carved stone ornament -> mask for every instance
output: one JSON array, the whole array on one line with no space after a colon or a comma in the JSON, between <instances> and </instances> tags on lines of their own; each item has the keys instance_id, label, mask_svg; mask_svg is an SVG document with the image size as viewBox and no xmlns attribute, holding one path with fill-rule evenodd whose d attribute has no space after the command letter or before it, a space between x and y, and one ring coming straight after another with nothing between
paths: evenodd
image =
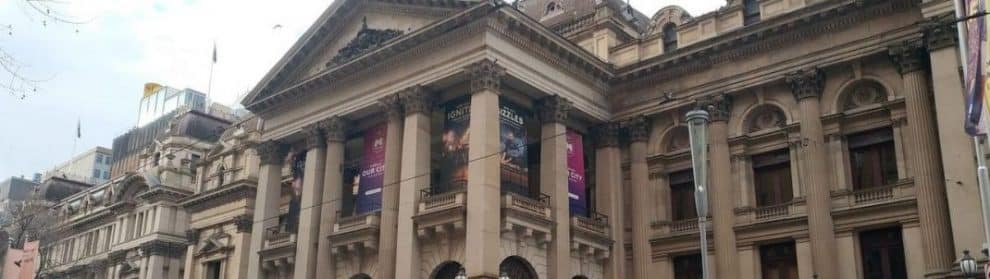
<instances>
[{"instance_id":1,"label":"carved stone ornament","mask_svg":"<svg viewBox=\"0 0 990 279\"><path fill-rule=\"evenodd\" d=\"M398 117L402 117L403 114L402 101L399 94L392 94L379 99L378 103L383 112L385 112L388 118L391 119Z\"/></svg>"},{"instance_id":2,"label":"carved stone ornament","mask_svg":"<svg viewBox=\"0 0 990 279\"><path fill-rule=\"evenodd\" d=\"M732 96L723 93L719 93L709 97L698 100L697 103L698 107L705 110L709 113L711 121L715 122L718 121L728 121L731 114Z\"/></svg>"},{"instance_id":3,"label":"carved stone ornament","mask_svg":"<svg viewBox=\"0 0 990 279\"><path fill-rule=\"evenodd\" d=\"M313 123L315 124L308 125L302 128L302 131L305 137L306 142L307 150L311 149L322 148L326 147L326 142L323 131L319 128L319 123Z\"/></svg>"},{"instance_id":4,"label":"carved stone ornament","mask_svg":"<svg viewBox=\"0 0 990 279\"><path fill-rule=\"evenodd\" d=\"M234 218L233 222L235 226L238 233L250 232L252 228L253 222L251 215L242 215Z\"/></svg>"},{"instance_id":5,"label":"carved stone ornament","mask_svg":"<svg viewBox=\"0 0 990 279\"><path fill-rule=\"evenodd\" d=\"M862 82L851 88L847 94L845 101L844 109L848 110L883 102L885 100L886 96L880 86L872 82Z\"/></svg>"},{"instance_id":6,"label":"carved stone ornament","mask_svg":"<svg viewBox=\"0 0 990 279\"><path fill-rule=\"evenodd\" d=\"M648 118L644 116L638 116L626 121L626 126L631 142L645 142L649 140L650 122Z\"/></svg>"},{"instance_id":7,"label":"carved stone ornament","mask_svg":"<svg viewBox=\"0 0 990 279\"><path fill-rule=\"evenodd\" d=\"M616 122L607 122L595 126L591 129L594 136L594 141L596 148L619 147L619 142L620 124Z\"/></svg>"},{"instance_id":8,"label":"carved stone ornament","mask_svg":"<svg viewBox=\"0 0 990 279\"><path fill-rule=\"evenodd\" d=\"M320 121L318 124L324 133L325 139L329 142L344 142L346 139L347 120L338 116L334 116Z\"/></svg>"},{"instance_id":9,"label":"carved stone ornament","mask_svg":"<svg viewBox=\"0 0 990 279\"><path fill-rule=\"evenodd\" d=\"M754 111L753 111L748 121L748 132L754 132L781 127L786 124L786 118L783 112L778 108L774 106L764 106Z\"/></svg>"},{"instance_id":10,"label":"carved stone ornament","mask_svg":"<svg viewBox=\"0 0 990 279\"><path fill-rule=\"evenodd\" d=\"M387 42L404 34L402 30L388 29L381 30L379 29L370 29L367 25L367 18L363 18L362 28L353 39L336 54L325 66L330 67L344 63L378 48L382 46Z\"/></svg>"},{"instance_id":11,"label":"carved stone ornament","mask_svg":"<svg viewBox=\"0 0 990 279\"><path fill-rule=\"evenodd\" d=\"M890 57L894 64L897 65L899 70L902 75L909 73L923 70L924 63L925 61L924 56L926 52L922 43L920 40L911 40L889 47L889 53Z\"/></svg>"},{"instance_id":12,"label":"carved stone ornament","mask_svg":"<svg viewBox=\"0 0 990 279\"><path fill-rule=\"evenodd\" d=\"M194 243L198 242L199 238L199 230L195 229L190 229L185 231L186 235L186 238L189 243Z\"/></svg>"},{"instance_id":13,"label":"carved stone ornament","mask_svg":"<svg viewBox=\"0 0 990 279\"><path fill-rule=\"evenodd\" d=\"M540 119L543 123L562 123L566 122L569 113L573 105L571 101L557 95L549 96L539 100L537 106Z\"/></svg>"},{"instance_id":14,"label":"carved stone ornament","mask_svg":"<svg viewBox=\"0 0 990 279\"><path fill-rule=\"evenodd\" d=\"M282 143L274 140L263 142L257 145L255 148L260 158L261 164L281 164L288 152L288 147Z\"/></svg>"},{"instance_id":15,"label":"carved stone ornament","mask_svg":"<svg viewBox=\"0 0 990 279\"><path fill-rule=\"evenodd\" d=\"M499 91L501 82L506 73L505 69L494 62L486 59L471 65L467 68L471 81L471 93L477 93L486 90L490 90L495 92Z\"/></svg>"},{"instance_id":16,"label":"carved stone ornament","mask_svg":"<svg viewBox=\"0 0 990 279\"><path fill-rule=\"evenodd\" d=\"M922 27L925 33L925 41L929 50L932 51L948 47L954 47L958 42L958 36L956 26L953 22L954 16L946 16L944 17L938 17L922 23Z\"/></svg>"},{"instance_id":17,"label":"carved stone ornament","mask_svg":"<svg viewBox=\"0 0 990 279\"><path fill-rule=\"evenodd\" d=\"M823 94L825 82L825 74L821 69L815 68L810 68L797 71L786 75L785 79L786 83L790 86L792 93L798 101L807 98L818 98Z\"/></svg>"},{"instance_id":18,"label":"carved stone ornament","mask_svg":"<svg viewBox=\"0 0 990 279\"><path fill-rule=\"evenodd\" d=\"M419 85L416 85L404 90L400 93L400 97L407 116L412 115L417 113L430 114L434 106L433 97L426 89Z\"/></svg>"},{"instance_id":19,"label":"carved stone ornament","mask_svg":"<svg viewBox=\"0 0 990 279\"><path fill-rule=\"evenodd\" d=\"M139 248L143 255L155 255L176 258L182 255L185 251L187 245L183 243L178 243L159 240L154 240L140 244Z\"/></svg>"}]
</instances>

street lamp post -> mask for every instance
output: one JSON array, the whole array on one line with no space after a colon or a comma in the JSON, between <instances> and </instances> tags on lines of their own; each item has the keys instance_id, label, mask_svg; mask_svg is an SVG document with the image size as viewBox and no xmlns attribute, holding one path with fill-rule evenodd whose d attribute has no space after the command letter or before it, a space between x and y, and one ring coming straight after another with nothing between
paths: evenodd
<instances>
[{"instance_id":1,"label":"street lamp post","mask_svg":"<svg viewBox=\"0 0 990 279\"><path fill-rule=\"evenodd\" d=\"M707 182L708 167L707 154L707 149L709 115L705 110L699 109L690 111L686 115L686 120L688 125L690 140L694 179L696 186L694 194L696 207L698 218L698 228L701 240L700 247L702 263L702 279L709 279L709 264L707 254L707 248L706 221L708 213Z\"/></svg>"}]
</instances>

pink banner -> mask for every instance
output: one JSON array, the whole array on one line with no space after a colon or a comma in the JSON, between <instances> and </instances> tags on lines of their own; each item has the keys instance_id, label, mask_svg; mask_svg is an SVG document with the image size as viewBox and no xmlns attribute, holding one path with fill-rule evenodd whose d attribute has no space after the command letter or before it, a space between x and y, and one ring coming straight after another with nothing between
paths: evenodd
<instances>
[{"instance_id":1,"label":"pink banner","mask_svg":"<svg viewBox=\"0 0 990 279\"><path fill-rule=\"evenodd\" d=\"M381 209L383 180L384 170L387 129L386 124L381 124L366 131L364 138L364 152L360 172L358 186L359 192L358 192L356 208L357 214L362 214L377 211Z\"/></svg>"},{"instance_id":2,"label":"pink banner","mask_svg":"<svg viewBox=\"0 0 990 279\"><path fill-rule=\"evenodd\" d=\"M583 147L583 139L582 135L573 130L568 129L566 134L567 146L568 187L568 192L571 215L580 215L584 216L588 214L587 188L585 178L585 167Z\"/></svg>"}]
</instances>

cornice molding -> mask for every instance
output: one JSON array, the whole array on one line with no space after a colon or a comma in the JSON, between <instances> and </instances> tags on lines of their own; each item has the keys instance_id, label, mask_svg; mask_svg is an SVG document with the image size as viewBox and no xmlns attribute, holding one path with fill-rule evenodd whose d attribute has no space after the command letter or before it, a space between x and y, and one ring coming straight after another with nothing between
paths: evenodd
<instances>
[{"instance_id":1,"label":"cornice molding","mask_svg":"<svg viewBox=\"0 0 990 279\"><path fill-rule=\"evenodd\" d=\"M257 193L256 181L242 180L244 181L235 181L232 186L228 186L214 189L191 196L182 202L182 206L191 214L202 212L202 211L241 200L247 200L252 201Z\"/></svg>"}]
</instances>

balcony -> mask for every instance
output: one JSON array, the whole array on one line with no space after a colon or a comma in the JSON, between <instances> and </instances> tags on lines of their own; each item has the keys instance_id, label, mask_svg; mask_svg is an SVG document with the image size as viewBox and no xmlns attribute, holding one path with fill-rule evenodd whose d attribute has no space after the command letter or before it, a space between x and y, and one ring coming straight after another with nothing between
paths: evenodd
<instances>
[{"instance_id":1,"label":"balcony","mask_svg":"<svg viewBox=\"0 0 990 279\"><path fill-rule=\"evenodd\" d=\"M292 224L288 214L281 214L278 219L278 223L272 226L264 228L264 238L263 247L259 253L264 266L275 266L290 265L294 262L294 258L296 247L296 225Z\"/></svg>"},{"instance_id":2,"label":"balcony","mask_svg":"<svg viewBox=\"0 0 990 279\"><path fill-rule=\"evenodd\" d=\"M806 206L804 198L798 198L789 202L773 205L754 207L737 208L735 211L737 225L748 225L769 222L778 221L806 216Z\"/></svg>"},{"instance_id":3,"label":"balcony","mask_svg":"<svg viewBox=\"0 0 990 279\"><path fill-rule=\"evenodd\" d=\"M876 187L844 192L832 193L832 206L834 211L842 211L852 209L857 209L869 207L886 206L911 202L916 198L916 191L912 179L903 179L894 184L886 186Z\"/></svg>"},{"instance_id":4,"label":"balcony","mask_svg":"<svg viewBox=\"0 0 990 279\"><path fill-rule=\"evenodd\" d=\"M421 196L417 213L413 218L417 228L417 236L422 239L446 234L452 232L463 230L465 225L466 203L466 190L463 186L456 189L444 192L435 192L430 189L421 191Z\"/></svg>"},{"instance_id":5,"label":"balcony","mask_svg":"<svg viewBox=\"0 0 990 279\"><path fill-rule=\"evenodd\" d=\"M697 233L698 227L698 221L696 217L691 219L688 219L672 221L660 221L654 222L651 226L655 233L662 237L666 237L685 234L690 234Z\"/></svg>"},{"instance_id":6,"label":"balcony","mask_svg":"<svg viewBox=\"0 0 990 279\"><path fill-rule=\"evenodd\" d=\"M538 243L542 245L551 241L552 237L551 230L552 222L549 196L542 194L536 199L524 196L520 194L509 192L504 192L502 196L502 202L501 206L502 212L502 232L509 232L514 231L522 237L532 237L536 239Z\"/></svg>"},{"instance_id":7,"label":"balcony","mask_svg":"<svg viewBox=\"0 0 990 279\"><path fill-rule=\"evenodd\" d=\"M610 257L609 251L613 241L609 236L609 226L608 217L593 211L589 216L571 216L571 246L572 252L583 253L587 255L594 256L599 260L604 260Z\"/></svg>"},{"instance_id":8,"label":"balcony","mask_svg":"<svg viewBox=\"0 0 990 279\"><path fill-rule=\"evenodd\" d=\"M377 250L380 224L380 212L372 212L359 215L342 217L338 217L332 232L328 237L332 245L332 253L337 256L341 257L351 253L360 253L364 250Z\"/></svg>"}]
</instances>

